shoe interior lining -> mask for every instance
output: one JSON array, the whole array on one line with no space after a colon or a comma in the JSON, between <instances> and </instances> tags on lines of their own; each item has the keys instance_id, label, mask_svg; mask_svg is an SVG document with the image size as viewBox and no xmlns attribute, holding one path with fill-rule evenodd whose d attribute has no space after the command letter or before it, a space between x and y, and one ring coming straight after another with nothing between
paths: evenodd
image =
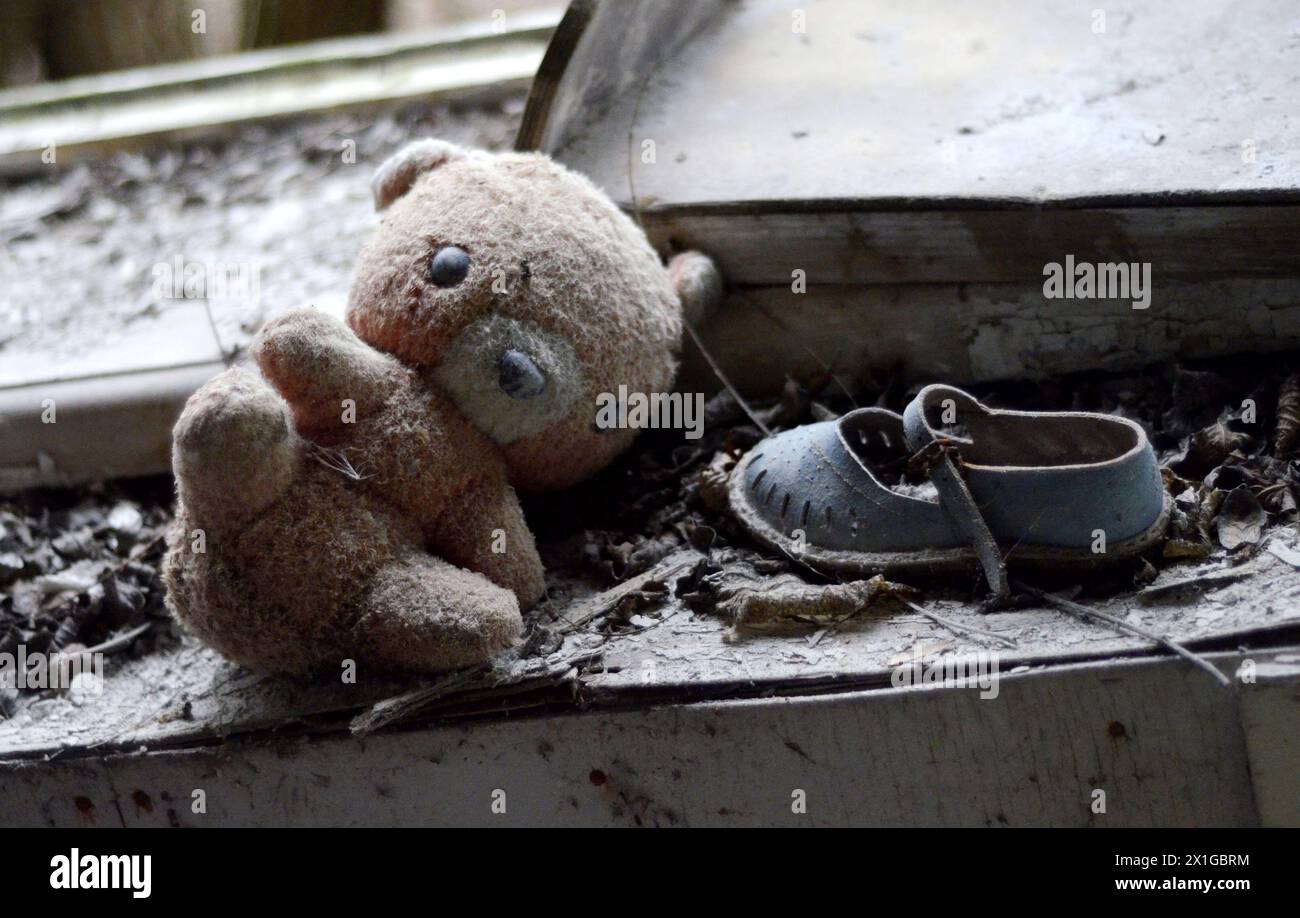
<instances>
[{"instance_id":1,"label":"shoe interior lining","mask_svg":"<svg viewBox=\"0 0 1300 918\"><path fill-rule=\"evenodd\" d=\"M1127 425L1094 418L1057 415L1026 416L1002 414L987 414L972 411L959 413L959 421L972 443L962 447L961 454L964 461L977 465L1000 466L1063 466L1096 463L1114 459L1131 451L1138 443L1138 434Z\"/></svg>"},{"instance_id":2,"label":"shoe interior lining","mask_svg":"<svg viewBox=\"0 0 1300 918\"><path fill-rule=\"evenodd\" d=\"M870 469L876 478L887 487L893 488L901 483L908 453L901 423L892 424L887 421L879 424L867 423L858 420L847 425L844 430L844 440L861 463Z\"/></svg>"}]
</instances>

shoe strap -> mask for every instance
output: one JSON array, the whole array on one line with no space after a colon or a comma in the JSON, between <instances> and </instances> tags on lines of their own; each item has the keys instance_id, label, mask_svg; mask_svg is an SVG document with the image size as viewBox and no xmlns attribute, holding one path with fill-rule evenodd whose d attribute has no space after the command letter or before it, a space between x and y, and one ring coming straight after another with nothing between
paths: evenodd
<instances>
[{"instance_id":1,"label":"shoe strap","mask_svg":"<svg viewBox=\"0 0 1300 918\"><path fill-rule=\"evenodd\" d=\"M941 502L958 528L968 540L980 563L990 590L996 602L1003 602L1009 597L1009 590L1005 565L1001 552L953 456L953 450L938 445L936 455L930 458L930 477L936 488ZM950 399L956 407L959 419L962 412L989 413L989 409L968 393L954 387L943 385L932 385L923 388L906 408L903 414L904 437L914 455L939 443L955 444L956 448L973 443L970 439L944 435L929 422L928 409Z\"/></svg>"}]
</instances>

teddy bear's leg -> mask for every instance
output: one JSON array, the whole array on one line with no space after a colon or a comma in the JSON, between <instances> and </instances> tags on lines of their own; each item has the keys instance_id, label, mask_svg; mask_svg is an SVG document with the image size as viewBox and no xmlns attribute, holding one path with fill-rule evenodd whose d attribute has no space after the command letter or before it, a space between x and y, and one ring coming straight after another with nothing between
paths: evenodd
<instances>
[{"instance_id":1,"label":"teddy bear's leg","mask_svg":"<svg viewBox=\"0 0 1300 918\"><path fill-rule=\"evenodd\" d=\"M189 398L173 430L173 465L181 504L200 526L236 526L254 518L283 494L297 475L299 453L285 403L254 373L234 367L213 378Z\"/></svg>"},{"instance_id":2,"label":"teddy bear's leg","mask_svg":"<svg viewBox=\"0 0 1300 918\"><path fill-rule=\"evenodd\" d=\"M361 613L353 629L364 659L380 667L434 671L478 664L513 645L522 633L522 621L515 595L482 576L427 554L411 552L378 569L361 599Z\"/></svg>"},{"instance_id":3,"label":"teddy bear's leg","mask_svg":"<svg viewBox=\"0 0 1300 918\"><path fill-rule=\"evenodd\" d=\"M472 488L458 496L454 505L426 528L426 535L436 553L455 563L485 576L494 583L513 592L521 608L529 608L542 597L545 590L544 569L536 548L534 538L525 520L517 495L509 485L492 483L492 486Z\"/></svg>"}]
</instances>

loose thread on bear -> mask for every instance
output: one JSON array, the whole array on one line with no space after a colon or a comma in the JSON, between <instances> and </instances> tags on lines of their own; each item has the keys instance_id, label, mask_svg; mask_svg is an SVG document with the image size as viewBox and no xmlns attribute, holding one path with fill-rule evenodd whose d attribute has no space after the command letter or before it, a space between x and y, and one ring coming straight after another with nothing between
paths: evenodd
<instances>
[{"instance_id":1,"label":"loose thread on bear","mask_svg":"<svg viewBox=\"0 0 1300 918\"><path fill-rule=\"evenodd\" d=\"M335 450L331 450L309 441L307 446L314 460L325 467L355 481L363 480L372 476L361 474L351 463L343 452Z\"/></svg>"}]
</instances>

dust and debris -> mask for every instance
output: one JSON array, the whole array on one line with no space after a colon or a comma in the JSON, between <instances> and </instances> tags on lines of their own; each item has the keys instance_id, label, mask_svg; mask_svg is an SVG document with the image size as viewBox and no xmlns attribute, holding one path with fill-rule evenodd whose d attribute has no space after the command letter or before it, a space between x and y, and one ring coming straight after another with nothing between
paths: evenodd
<instances>
[{"instance_id":1,"label":"dust and debris","mask_svg":"<svg viewBox=\"0 0 1300 918\"><path fill-rule=\"evenodd\" d=\"M1300 569L1300 550L1278 538L1272 538L1266 547L1269 553L1295 568Z\"/></svg>"},{"instance_id":2,"label":"dust and debris","mask_svg":"<svg viewBox=\"0 0 1300 918\"><path fill-rule=\"evenodd\" d=\"M1207 573L1175 580L1140 590L1135 598L1141 605L1152 605L1160 603L1183 602L1248 578L1246 573L1226 572L1224 573Z\"/></svg>"},{"instance_id":3,"label":"dust and debris","mask_svg":"<svg viewBox=\"0 0 1300 918\"><path fill-rule=\"evenodd\" d=\"M26 180L0 181L0 356L42 354L62 365L74 365L81 356L129 345L140 324L178 305L158 285L157 270L181 263L197 270L241 269L257 277L252 290L208 300L219 346L228 353L242 350L270 311L308 304L323 295L344 295L357 256L375 220L368 179L381 161L410 139L432 136L487 150L509 148L518 124L523 91L513 90L494 100L423 103L381 113L338 113L243 127L232 139L127 152Z\"/></svg>"},{"instance_id":4,"label":"dust and debris","mask_svg":"<svg viewBox=\"0 0 1300 918\"><path fill-rule=\"evenodd\" d=\"M162 533L171 517L171 480L164 478L112 484L82 491L31 491L0 502L0 557L5 558L0 575L0 653L35 655L56 652L148 652L160 643L175 642L176 633L164 605L164 592L157 567L161 557ZM17 692L11 685L0 688L0 707L10 717L16 708Z\"/></svg>"},{"instance_id":5,"label":"dust and debris","mask_svg":"<svg viewBox=\"0 0 1300 918\"><path fill-rule=\"evenodd\" d=\"M735 634L747 631L789 630L794 627L815 628L839 626L865 615L906 612L905 598L916 594L911 588L890 582L881 576L845 583L808 583L793 572L772 573L765 560L743 551L732 550L721 554L716 563L699 571L683 597L688 604L721 616L731 625Z\"/></svg>"},{"instance_id":6,"label":"dust and debris","mask_svg":"<svg viewBox=\"0 0 1300 918\"><path fill-rule=\"evenodd\" d=\"M719 501L717 489L738 457L762 437L755 425L725 392L707 403L713 423L699 441L687 441L670 431L651 431L606 471L564 495L531 499L525 505L547 567L549 600L528 613L529 636L513 661L464 683L424 685L357 722L360 732L445 712L558 703L578 690L580 672L598 662L604 642L666 626L653 652L667 664L679 639L691 665L740 666L721 642L704 649L692 635L709 621L732 625L731 633L776 636L795 631L814 639L786 642L785 658L810 667L835 665L833 634L874 610L892 615L894 598L905 615L911 590L879 579L838 584L791 560L755 547ZM1270 379L1237 381L1204 368L1188 372L1180 387L1210 386L1216 393L1182 410L1171 398L1182 369L1165 367L1132 377L1098 377L994 387L976 393L1004 407L1106 409L1145 423L1165 462L1164 479L1176 503L1173 537L1163 549L1061 592L1072 597L1136 598L1136 608L1151 611L1143 626L1158 629L1160 612L1188 599L1211 602L1255 575L1249 561L1262 552L1292 567L1297 561L1294 460L1275 459L1272 417L1247 421L1232 412L1250 392L1261 406L1273 404ZM121 659L134 659L189 639L178 636L163 612L154 556L144 551L167 521L172 485L163 479L63 492L32 492L0 505L0 554L7 592L0 600L5 639L42 646L103 644L131 634L131 626L151 622L149 631L121 648ZM752 407L777 430L853 408L852 400L827 385L787 389L781 397ZM1207 426L1221 424L1235 436L1217 464L1200 475L1190 465L1171 466ZM954 622L978 585L914 579L907 586L923 592L926 607L952 605ZM887 383L876 390L858 388L853 399L898 408L909 395L906 387ZM997 616L997 631L1016 626L1013 608ZM917 636L912 649L932 653L939 642ZM71 703L46 695L34 700L47 706ZM1207 624L1223 613L1207 607ZM16 700L3 700L12 716Z\"/></svg>"}]
</instances>

